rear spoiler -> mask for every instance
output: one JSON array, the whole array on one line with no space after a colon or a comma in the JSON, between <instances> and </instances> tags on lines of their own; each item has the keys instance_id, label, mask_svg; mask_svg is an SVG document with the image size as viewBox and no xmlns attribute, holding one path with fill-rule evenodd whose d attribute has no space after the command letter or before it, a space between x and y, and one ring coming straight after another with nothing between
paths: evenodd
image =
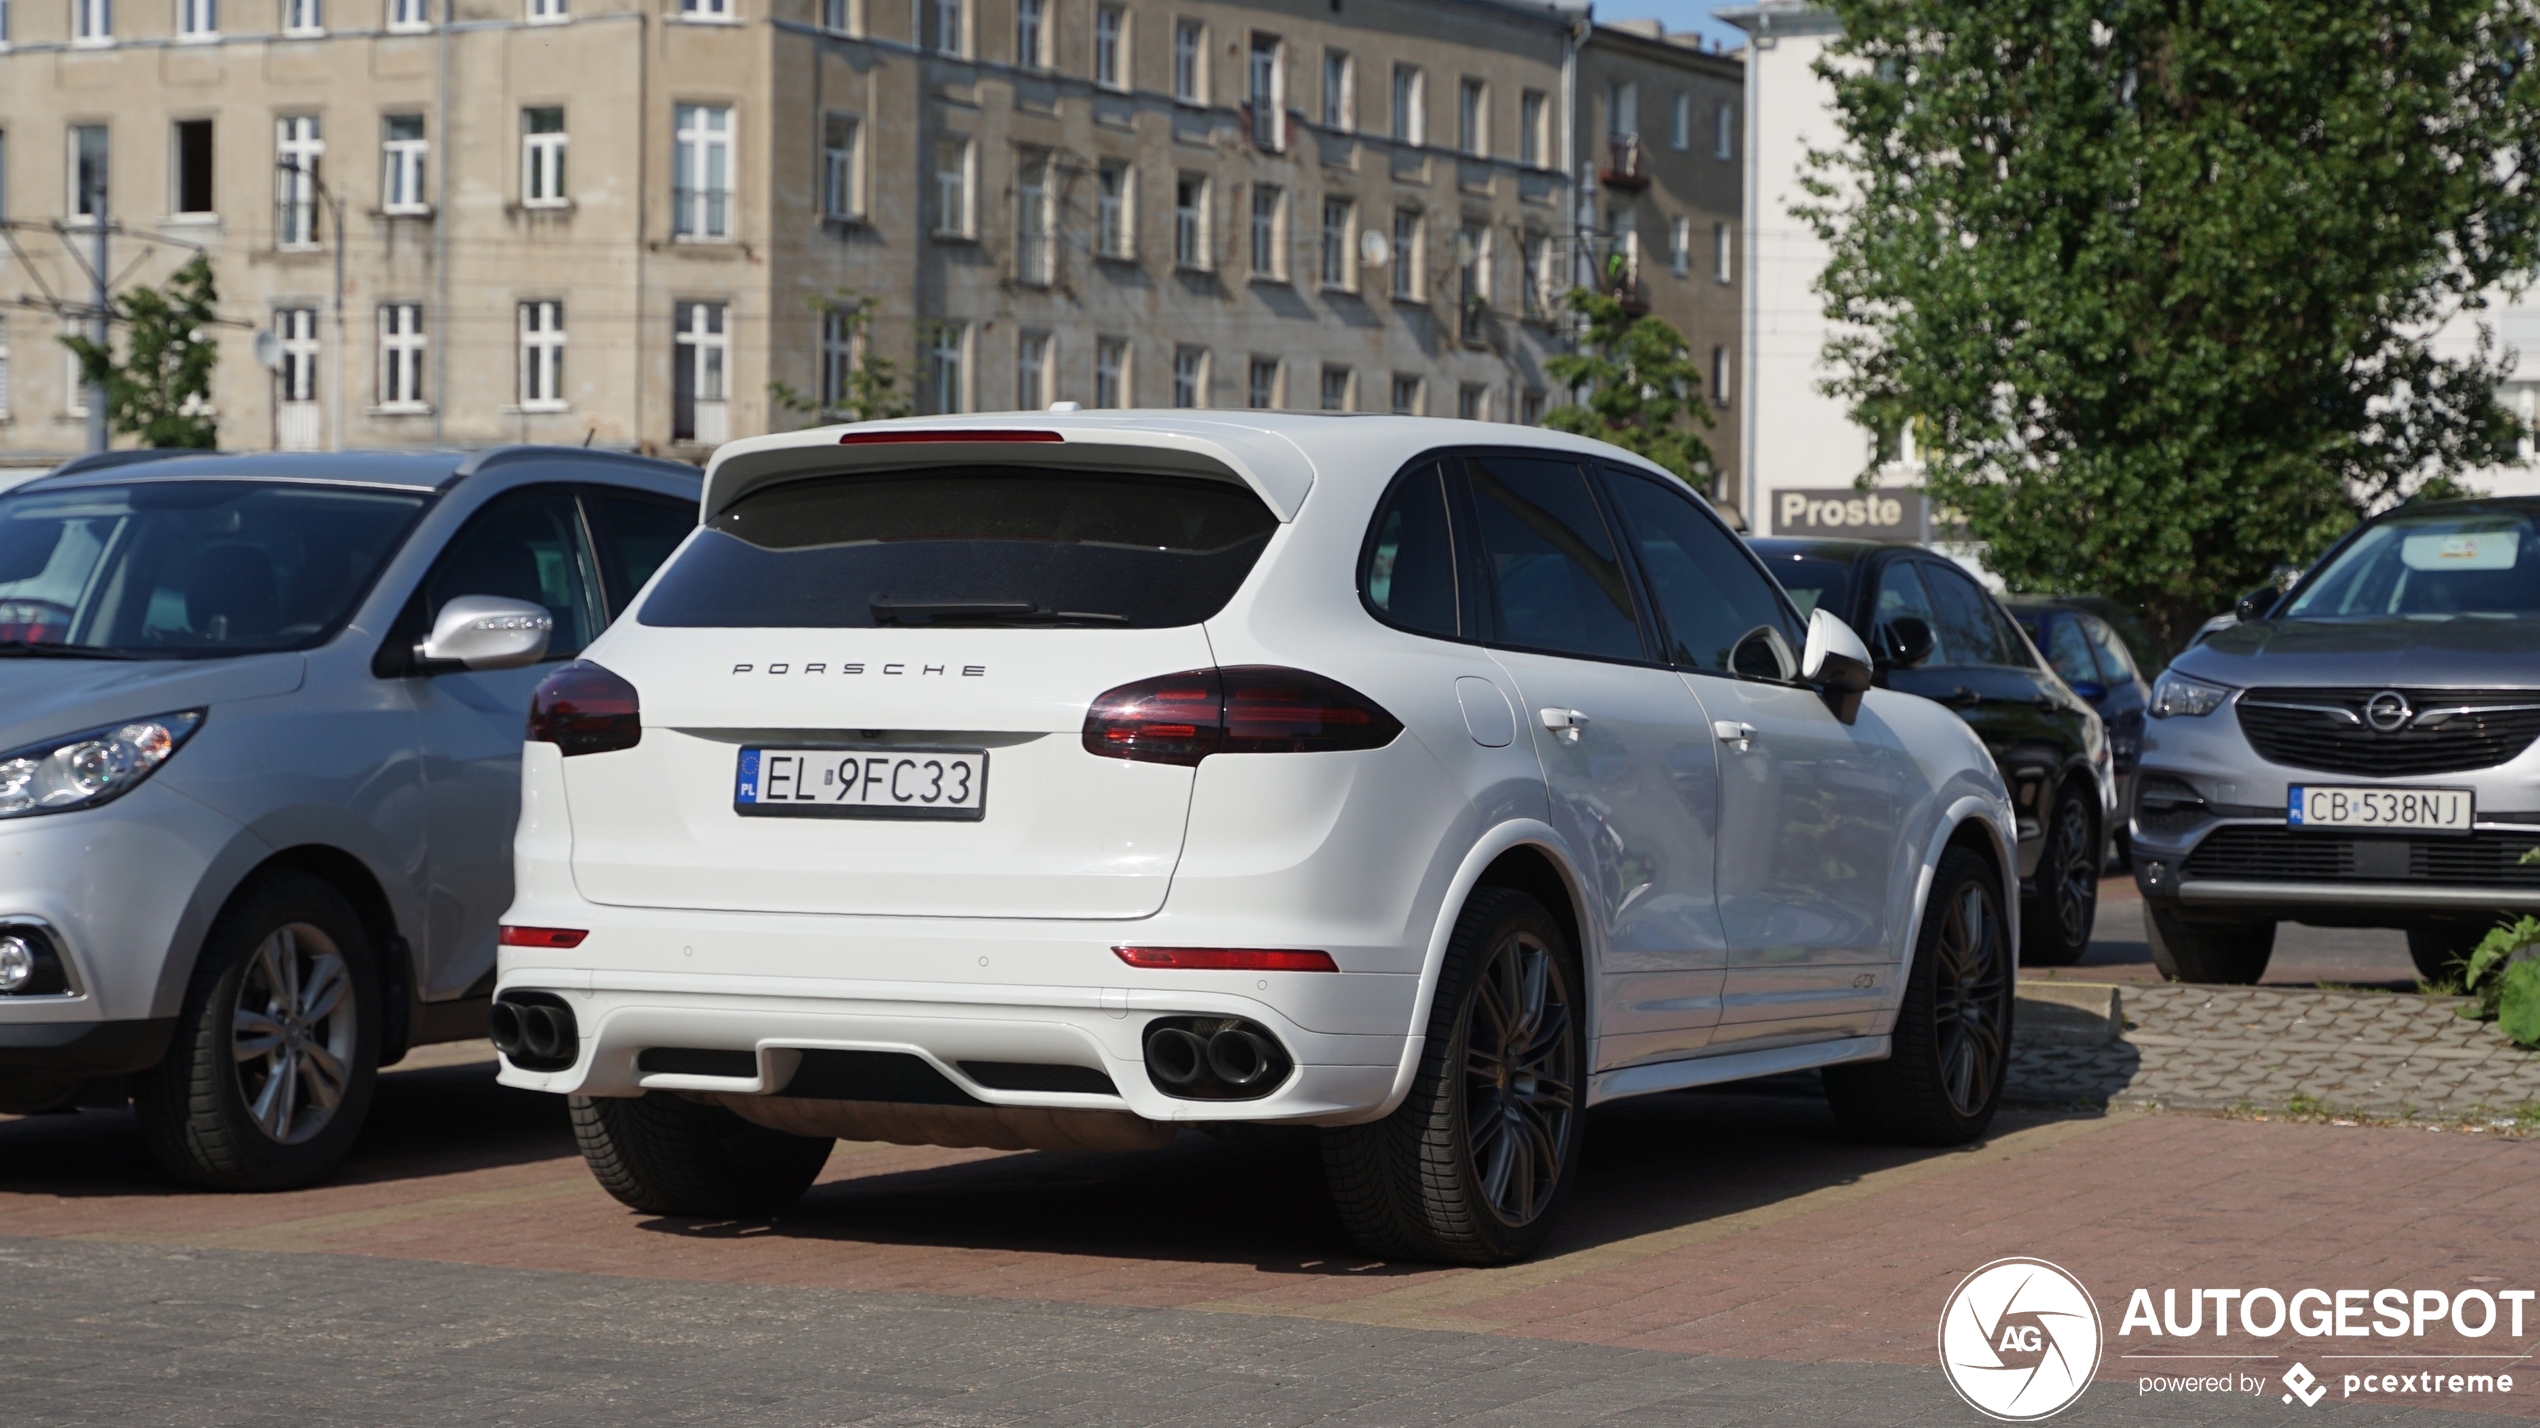
<instances>
[{"instance_id":1,"label":"rear spoiler","mask_svg":"<svg viewBox=\"0 0 2540 1428\"><path fill-rule=\"evenodd\" d=\"M1144 413L1133 420L1050 413L1010 413L999 416L926 418L850 425L743 439L721 446L707 467L700 509L700 522L709 522L753 490L788 480L861 471L1018 464L1195 475L1239 482L1256 493L1283 523L1294 518L1314 480L1313 462L1287 437L1233 420Z\"/></svg>"}]
</instances>

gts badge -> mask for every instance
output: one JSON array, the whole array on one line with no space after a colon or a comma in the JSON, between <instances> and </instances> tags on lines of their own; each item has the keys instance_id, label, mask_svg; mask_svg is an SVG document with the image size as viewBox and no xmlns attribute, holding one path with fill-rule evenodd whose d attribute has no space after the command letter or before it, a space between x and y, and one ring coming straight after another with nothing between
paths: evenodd
<instances>
[{"instance_id":1,"label":"gts badge","mask_svg":"<svg viewBox=\"0 0 2540 1428\"><path fill-rule=\"evenodd\" d=\"M775 676L798 675L816 676L823 675L863 676L870 672L886 677L917 676L984 677L987 672L985 665L959 665L895 662L876 665L860 662L814 662L802 663L778 662L760 666L749 663L736 663L730 671L734 676L757 672Z\"/></svg>"}]
</instances>

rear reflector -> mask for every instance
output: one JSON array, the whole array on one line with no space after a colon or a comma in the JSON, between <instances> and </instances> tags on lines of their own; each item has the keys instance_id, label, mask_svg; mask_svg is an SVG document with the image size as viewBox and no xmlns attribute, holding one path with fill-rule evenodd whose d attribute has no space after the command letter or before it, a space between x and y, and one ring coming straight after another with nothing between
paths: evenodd
<instances>
[{"instance_id":1,"label":"rear reflector","mask_svg":"<svg viewBox=\"0 0 2540 1428\"><path fill-rule=\"evenodd\" d=\"M1132 966L1149 969L1229 970L1267 970L1319 972L1338 972L1337 965L1327 952L1316 950L1142 947L1120 946L1113 948L1119 959Z\"/></svg>"},{"instance_id":2,"label":"rear reflector","mask_svg":"<svg viewBox=\"0 0 2540 1428\"><path fill-rule=\"evenodd\" d=\"M1084 746L1094 754L1130 760L1195 765L1210 754L1349 751L1384 747L1400 733L1403 725L1380 706L1351 688L1307 671L1265 666L1197 670L1145 680L1106 691L1090 706L1082 734Z\"/></svg>"},{"instance_id":3,"label":"rear reflector","mask_svg":"<svg viewBox=\"0 0 2540 1428\"><path fill-rule=\"evenodd\" d=\"M507 925L502 925L499 932L499 945L557 949L568 949L576 947L588 936L588 930Z\"/></svg>"},{"instance_id":4,"label":"rear reflector","mask_svg":"<svg viewBox=\"0 0 2540 1428\"><path fill-rule=\"evenodd\" d=\"M631 683L607 668L587 661L574 661L543 679L533 691L526 735L528 741L553 743L568 757L633 748L640 742L642 731L638 692Z\"/></svg>"},{"instance_id":5,"label":"rear reflector","mask_svg":"<svg viewBox=\"0 0 2540 1428\"><path fill-rule=\"evenodd\" d=\"M1003 429L961 430L919 429L902 431L849 432L841 436L839 444L845 446L891 444L973 443L984 444L1007 443L1060 443L1065 438L1056 431Z\"/></svg>"}]
</instances>

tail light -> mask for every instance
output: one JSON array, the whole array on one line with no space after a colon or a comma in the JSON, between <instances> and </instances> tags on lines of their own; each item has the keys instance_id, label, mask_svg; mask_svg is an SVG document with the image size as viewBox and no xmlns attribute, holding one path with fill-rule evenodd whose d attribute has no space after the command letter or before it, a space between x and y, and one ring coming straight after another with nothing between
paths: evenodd
<instances>
[{"instance_id":1,"label":"tail light","mask_svg":"<svg viewBox=\"0 0 2540 1428\"><path fill-rule=\"evenodd\" d=\"M639 744L642 732L637 689L622 677L593 662L574 661L544 679L533 692L527 727L527 740L556 744L565 757L631 748Z\"/></svg>"},{"instance_id":2,"label":"tail light","mask_svg":"<svg viewBox=\"0 0 2540 1428\"><path fill-rule=\"evenodd\" d=\"M1369 698L1335 681L1303 671L1264 665L1189 671L1117 687L1095 699L1083 728L1083 744L1091 753L1130 760L1195 765L1210 754L1339 751L1383 748L1401 732L1401 723Z\"/></svg>"},{"instance_id":3,"label":"tail light","mask_svg":"<svg viewBox=\"0 0 2540 1428\"><path fill-rule=\"evenodd\" d=\"M1205 970L1260 970L1337 972L1337 964L1327 951L1313 950L1115 946L1115 955L1127 965L1144 969Z\"/></svg>"}]
</instances>

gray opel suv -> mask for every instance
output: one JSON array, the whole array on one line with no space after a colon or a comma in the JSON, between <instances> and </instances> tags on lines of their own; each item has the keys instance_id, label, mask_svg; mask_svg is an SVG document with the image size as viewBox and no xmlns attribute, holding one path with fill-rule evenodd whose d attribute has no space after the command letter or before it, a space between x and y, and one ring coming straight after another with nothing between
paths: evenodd
<instances>
[{"instance_id":1,"label":"gray opel suv","mask_svg":"<svg viewBox=\"0 0 2540 1428\"><path fill-rule=\"evenodd\" d=\"M2405 929L2417 968L2430 979L2443 978L2502 914L2540 910L2540 867L2522 867L2520 855L2540 844L2540 748L2540 499L2495 499L2405 506L2364 524L2332 548L2292 590L2244 596L2235 624L2185 652L2157 680L2146 725L2131 818L2136 875L2145 898L2150 951L2164 974L2186 981L2253 983L2266 971L2279 921Z\"/></svg>"}]
</instances>

